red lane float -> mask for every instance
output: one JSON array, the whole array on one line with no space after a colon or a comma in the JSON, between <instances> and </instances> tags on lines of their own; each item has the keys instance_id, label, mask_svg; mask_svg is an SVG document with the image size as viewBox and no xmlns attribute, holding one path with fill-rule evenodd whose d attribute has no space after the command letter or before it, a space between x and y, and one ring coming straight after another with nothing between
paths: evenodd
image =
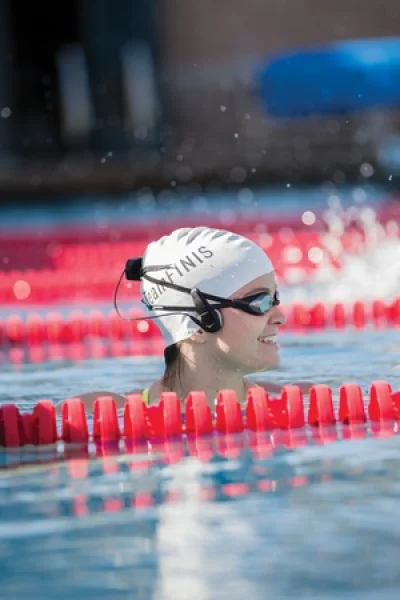
<instances>
[{"instance_id":1,"label":"red lane float","mask_svg":"<svg viewBox=\"0 0 400 600\"><path fill-rule=\"evenodd\" d=\"M157 325L151 320L144 320L146 314L142 311L129 311L129 317L139 319L135 321L127 321L120 318L114 311L108 314L95 310L86 315L79 311L72 311L66 318L59 312L50 312L43 316L32 312L25 317L18 314L12 314L0 321L0 345L11 344L39 344L44 342L57 343L69 343L80 342L87 338L96 338L127 339L133 336L139 340L149 338L160 335Z\"/></svg>"},{"instance_id":2,"label":"red lane float","mask_svg":"<svg viewBox=\"0 0 400 600\"><path fill-rule=\"evenodd\" d=\"M30 241L22 243L12 242L0 243L0 249L7 260L7 265L0 273L0 302L7 304L25 305L30 304L45 304L99 300L108 301L128 257L142 255L150 239L132 236L130 241L78 241L71 243L59 241L48 243ZM342 256L347 253L357 254L364 251L370 242L367 234L351 228L333 240L335 251L331 251L332 237L320 229L314 231L309 227L299 231L285 225L278 231L273 231L263 223L258 222L253 231L242 227L240 232L259 244L273 261L279 282L298 283L310 279L321 265L336 270L340 269ZM131 299L133 295L138 296L138 286L123 280L120 287L120 298ZM399 236L400 228L395 233L391 224L386 232L382 230L382 236ZM152 238L158 237L152 232Z\"/></svg>"},{"instance_id":3,"label":"red lane float","mask_svg":"<svg viewBox=\"0 0 400 600\"><path fill-rule=\"evenodd\" d=\"M22 346L10 347L3 350L0 347L0 364L11 364L17 367L23 364L30 363L39 364L45 362L58 362L62 361L77 362L90 359L95 360L100 360L109 357L115 358L133 356L143 357L146 356L162 356L165 345L164 340L160 337L147 340L134 340L136 339L101 341L102 340L65 344L44 344L29 346Z\"/></svg>"},{"instance_id":4,"label":"red lane float","mask_svg":"<svg viewBox=\"0 0 400 600\"><path fill-rule=\"evenodd\" d=\"M159 329L154 321L146 320L146 314L141 310L129 311L129 316L139 320L129 321L120 319L115 312L108 314L95 310L86 315L79 311L74 311L64 317L59 312L51 312L43 316L32 312L25 317L14 313L0 321L0 346L15 345L36 345L44 343L60 343L65 344L81 342L87 339L106 338L112 340L134 339L138 341L161 337ZM332 328L342 328L349 325L359 329L371 325L375 327L400 326L400 298L396 298L392 303L385 303L381 300L368 301L359 301L347 306L341 303L330 304L319 302L309 306L297 303L281 307L287 319L286 330L294 330Z\"/></svg>"},{"instance_id":5,"label":"red lane float","mask_svg":"<svg viewBox=\"0 0 400 600\"><path fill-rule=\"evenodd\" d=\"M209 434L213 431L228 436L248 430L249 434L276 430L280 430L286 445L292 445L296 430L304 430L306 424L311 427L313 436L318 435L316 430L340 424L350 426L345 435L349 437L356 426L366 424L368 415L371 423L400 420L400 392L393 393L388 382L376 381L370 385L368 406L365 406L361 387L354 383L346 383L339 387L339 406L336 416L333 405L332 391L328 386L321 384L313 385L310 391L308 413L306 417L304 408L303 395L299 387L292 385L282 387L280 398L272 398L260 387L250 389L243 410L233 390L221 390L218 395L213 416L204 392L194 391L185 399L183 415L180 403L175 393L162 393L158 404L147 407L142 401L140 395L133 394L128 396L123 411L123 422L121 426L116 405L111 396L98 397L93 404L92 431L90 435L84 403L78 398L67 399L62 405L61 414L61 435L57 434L56 419L56 410L51 400L41 400L35 405L32 414L20 414L18 407L12 404L0 405L0 445L6 447L17 447L29 444L38 445L49 445L61 440L67 443L86 443L91 439L95 442L118 443L122 438L134 445L156 440L179 439L183 433L190 438ZM228 453L227 440L220 442ZM303 444L307 441L303 432Z\"/></svg>"},{"instance_id":6,"label":"red lane float","mask_svg":"<svg viewBox=\"0 0 400 600\"><path fill-rule=\"evenodd\" d=\"M62 408L62 428L61 439L67 443L87 443L89 440L88 424L87 423L85 409L83 403L77 398L75 398L63 403Z\"/></svg>"}]
</instances>

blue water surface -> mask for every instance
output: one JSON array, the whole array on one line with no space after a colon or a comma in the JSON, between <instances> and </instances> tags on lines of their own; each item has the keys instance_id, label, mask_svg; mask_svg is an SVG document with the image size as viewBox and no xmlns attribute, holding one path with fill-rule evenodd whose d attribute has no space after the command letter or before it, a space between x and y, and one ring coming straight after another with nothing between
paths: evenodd
<instances>
[{"instance_id":1,"label":"blue water surface","mask_svg":"<svg viewBox=\"0 0 400 600\"><path fill-rule=\"evenodd\" d=\"M100 450L90 446L87 459L63 462L63 447L0 454L0 583L3 597L18 599L77 598L231 599L254 598L398 598L400 594L398 505L400 501L400 443L396 423L380 434L362 426L357 439L346 439L345 427L337 429L338 440L323 444L312 438L298 444L276 432L262 435L256 442L249 435L238 435L227 444L215 437L207 452L183 442L143 449L143 453L127 454L122 442L118 455L102 457ZM359 382L367 402L369 385L376 379L387 379L395 390L400 388L400 343L398 330L331 332L282 336L282 367L268 376L275 381L290 382L307 379L332 385L337 403L337 389L345 381ZM95 389L122 391L149 384L162 371L160 358L123 358L71 363L57 362L38 365L4 366L0 378L3 402L16 402L24 409L31 408L39 398L51 398L56 402L77 393Z\"/></svg>"},{"instance_id":2,"label":"blue water surface","mask_svg":"<svg viewBox=\"0 0 400 600\"><path fill-rule=\"evenodd\" d=\"M228 600L257 599L398 599L400 595L400 525L398 520L400 447L397 423L390 423L379 431L368 426L355 428L337 427L327 438L271 432L256 436L245 434L227 439L218 436L198 442L184 440L127 451L122 441L117 449L90 446L84 454L67 450L61 445L37 450L30 448L10 452L0 451L0 596L13 600L82 599ZM288 182L284 189L233 194L210 193L180 200L167 191L156 198L148 190L119 202L77 200L28 209L24 203L3 210L0 228L29 227L37 231L61 222L73 225L90 222L106 228L126 218L152 221L155 216L173 219L182 214L213 215L216 210L224 210L228 227L233 210L243 213L269 211L290 214L295 208L305 210L322 207L339 192L332 184L313 189L293 190ZM388 380L394 390L400 389L400 330L349 329L339 332L327 331L282 335L282 367L273 373L256 377L286 383L307 379L333 386L336 406L338 387L345 382L359 382L367 403L369 385L376 380ZM16 402L22 410L30 410L40 398L50 398L57 403L70 396L95 389L122 392L149 385L163 370L159 357L129 357L71 362L61 360L42 364L0 365L0 403ZM378 190L350 188L339 193L343 203L374 202L385 195ZM378 291L383 289L377 272Z\"/></svg>"}]
</instances>

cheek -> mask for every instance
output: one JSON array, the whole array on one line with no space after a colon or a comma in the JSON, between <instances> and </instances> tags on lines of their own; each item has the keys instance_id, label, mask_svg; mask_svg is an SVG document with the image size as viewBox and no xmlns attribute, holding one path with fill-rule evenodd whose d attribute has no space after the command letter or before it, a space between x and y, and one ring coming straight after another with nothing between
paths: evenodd
<instances>
[{"instance_id":1,"label":"cheek","mask_svg":"<svg viewBox=\"0 0 400 600\"><path fill-rule=\"evenodd\" d=\"M254 316L232 309L224 310L223 318L224 324L219 337L219 345L221 349L229 350L242 349L248 349L258 344L257 338L263 331L265 327L264 318Z\"/></svg>"}]
</instances>

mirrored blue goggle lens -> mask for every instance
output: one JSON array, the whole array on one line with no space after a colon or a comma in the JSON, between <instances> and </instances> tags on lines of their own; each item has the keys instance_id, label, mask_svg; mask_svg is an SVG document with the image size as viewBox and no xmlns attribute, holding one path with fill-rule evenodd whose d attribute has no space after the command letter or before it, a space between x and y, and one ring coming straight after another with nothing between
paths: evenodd
<instances>
[{"instance_id":1,"label":"mirrored blue goggle lens","mask_svg":"<svg viewBox=\"0 0 400 600\"><path fill-rule=\"evenodd\" d=\"M261 293L248 299L244 299L248 305L249 309L256 314L264 314L271 309L275 305L279 304L279 296L277 292L275 292L274 297L266 293Z\"/></svg>"}]
</instances>

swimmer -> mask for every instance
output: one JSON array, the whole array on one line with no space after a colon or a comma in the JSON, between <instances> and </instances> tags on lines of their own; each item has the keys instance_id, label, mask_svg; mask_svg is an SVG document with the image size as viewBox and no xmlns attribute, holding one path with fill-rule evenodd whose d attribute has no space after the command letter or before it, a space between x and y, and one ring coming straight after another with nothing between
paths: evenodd
<instances>
[{"instance_id":1,"label":"swimmer","mask_svg":"<svg viewBox=\"0 0 400 600\"><path fill-rule=\"evenodd\" d=\"M142 298L151 316L156 318L165 339L165 370L162 376L146 390L134 390L126 393L141 393L144 402L152 404L157 402L162 392L175 392L182 403L192 390L204 390L211 407L220 389L233 389L242 404L246 399L248 390L256 385L246 375L276 369L280 363L278 337L279 329L286 321L281 309L273 265L265 252L254 242L238 234L206 227L179 229L148 245L143 258L128 261L125 273L129 279L140 281ZM102 391L79 395L87 409L91 409L94 399L101 395L112 396L120 409L126 401L125 395ZM269 393L279 393L282 386L271 382L258 383ZM297 383L306 394L311 383Z\"/></svg>"}]
</instances>

